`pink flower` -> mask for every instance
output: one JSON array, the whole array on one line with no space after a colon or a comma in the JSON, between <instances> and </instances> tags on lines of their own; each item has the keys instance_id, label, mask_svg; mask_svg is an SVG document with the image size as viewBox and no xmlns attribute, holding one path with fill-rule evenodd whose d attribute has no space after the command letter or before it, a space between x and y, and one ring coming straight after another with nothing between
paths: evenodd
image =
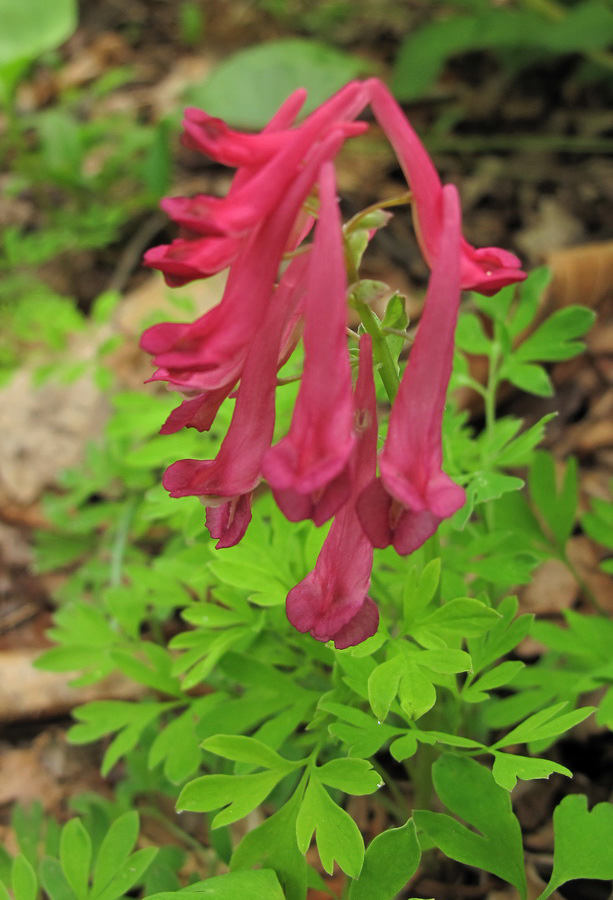
<instances>
[{"instance_id":1,"label":"pink flower","mask_svg":"<svg viewBox=\"0 0 613 900\"><path fill-rule=\"evenodd\" d=\"M260 134L246 134L230 129L223 120L210 116L203 111L196 108L186 108L184 113L182 142L187 148L200 152L225 165L235 167L250 167L263 165L277 152L286 139L284 131L293 124L307 96L306 90L300 89L291 94Z\"/></svg>"},{"instance_id":2,"label":"pink flower","mask_svg":"<svg viewBox=\"0 0 613 900\"><path fill-rule=\"evenodd\" d=\"M442 457L441 431L446 392L451 372L455 331L460 295L460 211L456 188L448 184L443 190L443 223L437 257L434 262L424 310L409 359L390 417L387 439L380 457L380 476L367 486L358 501L358 512L364 530L375 547L393 545L399 554L411 553L435 532L441 520L453 514L465 502L464 490L441 471Z\"/></svg>"},{"instance_id":3,"label":"pink flower","mask_svg":"<svg viewBox=\"0 0 613 900\"><path fill-rule=\"evenodd\" d=\"M372 370L372 346L370 337L366 335L361 337L359 371L354 400L356 425L358 432L357 442L350 463L351 494L335 518L312 572L289 592L287 599L287 615L290 622L300 632L310 632L315 639L324 642L333 639L336 649L343 649L362 642L377 631L379 617L377 607L368 595L373 557L372 545L362 530L355 508L356 499L375 473L377 434L376 404Z\"/></svg>"},{"instance_id":4,"label":"pink flower","mask_svg":"<svg viewBox=\"0 0 613 900\"><path fill-rule=\"evenodd\" d=\"M195 371L175 372L159 369L150 380L165 380L181 390L187 397L180 406L173 410L159 432L165 434L175 433L184 427L192 427L202 432L209 430L223 401L230 395L236 385L236 381L231 381L222 387L210 390L201 390L199 373ZM295 348L300 337L304 307L305 281L305 273L309 259L308 253L304 253L292 261L283 275L280 284L275 290L274 303L277 309L288 311L280 348L277 369L283 366Z\"/></svg>"},{"instance_id":5,"label":"pink flower","mask_svg":"<svg viewBox=\"0 0 613 900\"><path fill-rule=\"evenodd\" d=\"M217 389L236 382L240 375L249 345L271 302L278 270L287 240L307 196L317 178L320 166L335 155L344 140L343 131L333 131L313 149L306 164L294 178L277 208L248 236L243 250L231 269L221 303L191 324L163 323L149 328L141 337L141 347L154 356L154 363L168 374L168 380L176 384L183 384L196 372L200 391Z\"/></svg>"},{"instance_id":6,"label":"pink flower","mask_svg":"<svg viewBox=\"0 0 613 900\"><path fill-rule=\"evenodd\" d=\"M171 218L188 230L188 238L179 238L170 244L154 248L145 254L145 264L162 270L168 283L174 286L208 276L227 267L237 256L241 248L241 238L258 225L275 209L299 174L303 165L332 131L342 134L346 138L363 132L368 125L345 120L346 115L352 120L364 104L366 96L365 88L358 82L352 82L319 108L298 128L258 135L243 135L226 129L225 144L242 148L258 139L267 139L270 151L276 143L276 152L256 155L262 161L260 165L246 165L237 172L227 195L223 198L201 195L191 198L166 198L161 205ZM287 244L291 243L291 233L288 229Z\"/></svg>"},{"instance_id":7,"label":"pink flower","mask_svg":"<svg viewBox=\"0 0 613 900\"><path fill-rule=\"evenodd\" d=\"M231 423L215 460L184 459L173 463L164 473L163 484L172 497L198 496L207 508L207 526L220 547L234 546L242 538L251 518L251 496L260 479L263 456L270 446L274 428L277 361L283 328L288 310L271 305L265 318L253 339L247 355Z\"/></svg>"},{"instance_id":8,"label":"pink flower","mask_svg":"<svg viewBox=\"0 0 613 900\"><path fill-rule=\"evenodd\" d=\"M395 150L413 195L413 213L417 235L424 256L431 268L439 253L439 244L444 223L444 208L441 182L432 162L423 145L399 106L383 83L376 78L368 81L373 112ZM460 255L460 279L462 289L474 290L486 295L493 295L503 286L524 280L527 275L520 270L520 261L513 253L497 248L474 249L462 236Z\"/></svg>"},{"instance_id":9,"label":"pink flower","mask_svg":"<svg viewBox=\"0 0 613 900\"><path fill-rule=\"evenodd\" d=\"M349 484L344 471L354 444L351 374L346 340L347 308L346 304L347 286L340 215L336 198L334 168L330 162L322 167L320 178L320 208L307 279L304 333L305 360L303 376L289 432L265 457L263 472L273 489L277 503L291 521L312 517L318 525L331 517L347 496Z\"/></svg>"}]
</instances>

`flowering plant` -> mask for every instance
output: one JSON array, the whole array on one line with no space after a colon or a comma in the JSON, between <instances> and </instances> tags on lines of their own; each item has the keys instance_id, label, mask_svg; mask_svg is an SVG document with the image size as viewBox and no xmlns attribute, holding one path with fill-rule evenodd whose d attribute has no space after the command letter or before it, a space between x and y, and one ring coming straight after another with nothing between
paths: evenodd
<instances>
[{"instance_id":1,"label":"flowering plant","mask_svg":"<svg viewBox=\"0 0 613 900\"><path fill-rule=\"evenodd\" d=\"M264 476L280 509L291 522L310 519L318 526L335 518L314 570L287 595L287 615L296 628L322 641L334 640L337 649L355 645L376 633L379 613L369 593L373 548L391 545L403 556L416 550L465 502L465 491L442 470L442 419L451 369L461 288L490 294L525 277L515 256L498 248L474 249L462 236L458 195L453 185L443 186L425 149L386 87L376 79L350 83L298 125L294 124L305 95L300 90L291 96L259 135L240 134L195 108L186 110L184 144L238 170L225 199L203 196L163 200L164 210L182 227L182 237L147 252L146 264L161 270L170 286L206 277L229 266L228 282L220 304L190 324L160 324L146 330L141 342L158 367L154 377L188 394L186 399L172 412L162 430L168 434L186 426L208 431L222 402L235 391L235 412L215 460L180 459L166 471L163 484L173 497L198 496L206 508L206 524L218 548L236 546L248 528L253 494ZM359 262L369 240L389 220L381 202L342 226L336 191L334 160L346 139L361 134L368 125L355 119L368 104L392 144L405 174L418 241L432 273L422 317L402 380L386 337L369 303L368 283L359 280ZM277 373L303 334L304 369L289 431L273 446ZM376 364L393 408L376 475L377 413L373 375L373 342ZM359 373L354 391L347 342L348 308L358 311L364 333L359 339Z\"/></svg>"}]
</instances>

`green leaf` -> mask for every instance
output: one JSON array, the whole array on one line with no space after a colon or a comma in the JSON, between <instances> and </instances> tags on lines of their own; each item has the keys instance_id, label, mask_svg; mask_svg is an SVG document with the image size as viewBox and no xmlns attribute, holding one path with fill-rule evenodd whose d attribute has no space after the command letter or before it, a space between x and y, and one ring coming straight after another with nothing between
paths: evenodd
<instances>
[{"instance_id":1,"label":"green leaf","mask_svg":"<svg viewBox=\"0 0 613 900\"><path fill-rule=\"evenodd\" d=\"M497 608L500 618L485 635L468 641L468 645L475 671L479 672L514 649L529 633L534 619L533 615L525 614L515 619L518 608L518 597L510 596L503 599Z\"/></svg>"},{"instance_id":2,"label":"green leaf","mask_svg":"<svg viewBox=\"0 0 613 900\"><path fill-rule=\"evenodd\" d=\"M578 469L576 457L569 457L559 484L556 475L555 463L551 454L540 450L534 456L529 472L528 482L531 499L537 507L560 548L564 547L573 530L578 502Z\"/></svg>"},{"instance_id":3,"label":"green leaf","mask_svg":"<svg viewBox=\"0 0 613 900\"><path fill-rule=\"evenodd\" d=\"M287 760L263 743L255 738L237 735L216 735L205 740L202 745L204 749L227 759L269 769L279 769L283 771L290 771L301 764Z\"/></svg>"},{"instance_id":4,"label":"green leaf","mask_svg":"<svg viewBox=\"0 0 613 900\"><path fill-rule=\"evenodd\" d=\"M472 313L465 313L460 314L455 335L455 340L458 347L468 353L478 355L485 355L489 354L493 342L485 334L482 323L478 316Z\"/></svg>"},{"instance_id":5,"label":"green leaf","mask_svg":"<svg viewBox=\"0 0 613 900\"><path fill-rule=\"evenodd\" d=\"M76 896L68 882L58 859L47 856L41 861L40 868L40 877L42 886L51 900L76 900Z\"/></svg>"},{"instance_id":6,"label":"green leaf","mask_svg":"<svg viewBox=\"0 0 613 900\"><path fill-rule=\"evenodd\" d=\"M339 758L330 761L317 768L317 777L322 783L351 795L364 795L374 793L381 785L381 777L372 767L367 759Z\"/></svg>"},{"instance_id":7,"label":"green leaf","mask_svg":"<svg viewBox=\"0 0 613 900\"><path fill-rule=\"evenodd\" d=\"M582 341L572 340L588 332L595 320L595 313L586 307L575 305L571 305L558 310L548 317L519 347L515 353L515 358L523 362L541 361L556 361L567 360L584 351L585 345Z\"/></svg>"},{"instance_id":8,"label":"green leaf","mask_svg":"<svg viewBox=\"0 0 613 900\"><path fill-rule=\"evenodd\" d=\"M364 856L364 846L362 837L356 824L349 814L334 802L316 777L311 777L302 805L298 814L296 826L298 845L302 853L306 853L314 831L316 831L316 842L323 869L332 875L335 859L343 871L352 878L357 878L360 873Z\"/></svg>"},{"instance_id":9,"label":"green leaf","mask_svg":"<svg viewBox=\"0 0 613 900\"><path fill-rule=\"evenodd\" d=\"M23 854L20 854L15 857L12 867L12 886L15 900L36 900L38 887L37 878L33 868Z\"/></svg>"},{"instance_id":10,"label":"green leaf","mask_svg":"<svg viewBox=\"0 0 613 900\"><path fill-rule=\"evenodd\" d=\"M379 721L384 721L388 714L391 704L395 698L405 666L404 660L399 655L379 665L373 670L368 679L368 694L370 706Z\"/></svg>"},{"instance_id":11,"label":"green leaf","mask_svg":"<svg viewBox=\"0 0 613 900\"><path fill-rule=\"evenodd\" d=\"M349 900L393 900L416 871L420 860L421 852L413 820L409 819L404 826L387 830L377 835L366 850L363 867L358 879L352 882L349 892Z\"/></svg>"},{"instance_id":12,"label":"green leaf","mask_svg":"<svg viewBox=\"0 0 613 900\"><path fill-rule=\"evenodd\" d=\"M472 668L472 663L470 655L463 650L446 649L444 650L423 650L414 658L417 664L442 674L455 674L465 672L469 672Z\"/></svg>"},{"instance_id":13,"label":"green leaf","mask_svg":"<svg viewBox=\"0 0 613 900\"><path fill-rule=\"evenodd\" d=\"M102 842L97 855L93 876L92 897L97 897L109 884L130 854L137 841L139 829L139 817L137 811L131 811L122 815L112 823Z\"/></svg>"},{"instance_id":14,"label":"green leaf","mask_svg":"<svg viewBox=\"0 0 613 900\"><path fill-rule=\"evenodd\" d=\"M290 93L299 88L307 88L309 97L304 111L311 111L346 83L365 71L369 67L365 62L312 39L292 38L265 42L235 53L217 66L201 87L191 89L189 96L190 102L204 108L212 115L222 117L237 126L257 129L263 127Z\"/></svg>"},{"instance_id":15,"label":"green leaf","mask_svg":"<svg viewBox=\"0 0 613 900\"><path fill-rule=\"evenodd\" d=\"M21 60L32 60L46 51L56 48L70 36L77 26L77 5L75 0L58 0L51 5L45 0L30 0L26 3L17 3L12 0L0 0L0 20L2 24L0 31L0 69Z\"/></svg>"},{"instance_id":16,"label":"green leaf","mask_svg":"<svg viewBox=\"0 0 613 900\"><path fill-rule=\"evenodd\" d=\"M426 811L415 811L414 818L416 823L447 856L467 865L471 865L492 873L515 886L524 900L527 892L523 858L521 828L512 810L508 792L499 786L488 769L469 758L445 753L433 765L433 780L438 795L443 803L455 814L478 830L474 831L447 815Z\"/></svg>"},{"instance_id":17,"label":"green leaf","mask_svg":"<svg viewBox=\"0 0 613 900\"><path fill-rule=\"evenodd\" d=\"M431 680L413 660L407 659L405 663L405 670L399 685L399 700L402 710L410 720L419 718L435 705L436 699L436 690Z\"/></svg>"},{"instance_id":18,"label":"green leaf","mask_svg":"<svg viewBox=\"0 0 613 900\"><path fill-rule=\"evenodd\" d=\"M298 848L296 834L296 822L302 796L301 791L297 790L289 801L260 825L247 833L240 842L232 856L230 866L232 872L251 868L257 865L274 870L283 889L286 900L304 900L306 895L307 869L305 857Z\"/></svg>"},{"instance_id":19,"label":"green leaf","mask_svg":"<svg viewBox=\"0 0 613 900\"><path fill-rule=\"evenodd\" d=\"M520 362L516 356L510 356L504 362L500 371L500 379L507 380L520 389L538 396L548 397L553 395L554 391L550 378L543 366L531 363Z\"/></svg>"},{"instance_id":20,"label":"green leaf","mask_svg":"<svg viewBox=\"0 0 613 900\"><path fill-rule=\"evenodd\" d=\"M183 788L177 801L177 809L199 812L207 812L224 806L224 810L216 815L212 823L213 828L229 824L245 816L263 802L278 782L287 774L286 770L274 770L250 775L204 775L190 782Z\"/></svg>"},{"instance_id":21,"label":"green leaf","mask_svg":"<svg viewBox=\"0 0 613 900\"><path fill-rule=\"evenodd\" d=\"M446 603L424 618L419 621L418 626L413 632L413 636L417 639L425 632L439 632L455 634L465 637L476 637L483 634L493 627L499 617L499 613L478 600L470 598L457 598Z\"/></svg>"},{"instance_id":22,"label":"green leaf","mask_svg":"<svg viewBox=\"0 0 613 900\"><path fill-rule=\"evenodd\" d=\"M559 715L560 711L568 705L566 700L558 704L535 713L513 729L505 736L492 745L492 750L516 744L528 743L538 741L549 740L567 731L585 719L595 711L596 707L586 707L578 709Z\"/></svg>"},{"instance_id":23,"label":"green leaf","mask_svg":"<svg viewBox=\"0 0 613 900\"><path fill-rule=\"evenodd\" d=\"M554 865L549 884L537 900L545 900L559 887L566 882L580 878L606 880L613 878L613 856L610 851L613 844L613 805L605 802L595 805L589 812L587 806L587 798L582 795L572 794L565 797L556 808L553 815L554 833Z\"/></svg>"},{"instance_id":24,"label":"green leaf","mask_svg":"<svg viewBox=\"0 0 613 900\"><path fill-rule=\"evenodd\" d=\"M158 849L154 847L148 847L137 851L126 859L108 884L98 893L92 893L91 900L117 900L117 898L124 897L129 890L141 880L146 870L158 853Z\"/></svg>"},{"instance_id":25,"label":"green leaf","mask_svg":"<svg viewBox=\"0 0 613 900\"><path fill-rule=\"evenodd\" d=\"M550 760L495 752L494 757L494 763L492 773L496 783L510 792L515 786L517 779L528 780L547 778L553 773L558 773L572 778L572 772L565 767Z\"/></svg>"},{"instance_id":26,"label":"green leaf","mask_svg":"<svg viewBox=\"0 0 613 900\"><path fill-rule=\"evenodd\" d=\"M209 878L202 882L197 882L178 892L162 892L151 895L147 900L210 900L235 900L242 897L252 900L284 900L284 894L274 873L270 868L251 871L238 871Z\"/></svg>"},{"instance_id":27,"label":"green leaf","mask_svg":"<svg viewBox=\"0 0 613 900\"><path fill-rule=\"evenodd\" d=\"M79 819L73 818L62 828L60 843L60 860L63 872L69 884L79 899L87 897L92 847L90 836Z\"/></svg>"},{"instance_id":28,"label":"green leaf","mask_svg":"<svg viewBox=\"0 0 613 900\"><path fill-rule=\"evenodd\" d=\"M513 680L525 666L524 662L517 661L505 661L482 676L472 683L467 685L462 691L462 696L465 701L470 702L481 702L481 700L488 698L486 692L500 687L507 684Z\"/></svg>"}]
</instances>

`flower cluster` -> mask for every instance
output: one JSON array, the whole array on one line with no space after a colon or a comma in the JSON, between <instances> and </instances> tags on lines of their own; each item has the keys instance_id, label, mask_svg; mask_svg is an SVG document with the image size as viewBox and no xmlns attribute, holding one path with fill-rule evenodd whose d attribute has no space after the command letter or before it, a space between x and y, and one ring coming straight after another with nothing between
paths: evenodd
<instances>
[{"instance_id":1,"label":"flower cluster","mask_svg":"<svg viewBox=\"0 0 613 900\"><path fill-rule=\"evenodd\" d=\"M386 87L376 79L350 83L296 126L295 121L306 96L302 90L292 94L260 134L242 134L197 109L187 109L183 137L185 145L237 170L226 198L200 196L163 200L163 208L181 228L180 238L147 252L146 264L162 271L169 285L181 285L230 267L221 303L191 324L164 323L146 330L141 342L158 367L153 378L167 382L187 396L161 428L165 434L187 427L208 431L224 398L236 394L232 421L215 460L177 460L164 474L164 485L173 497L198 496L206 507L206 526L220 548L238 544L250 524L252 492L265 477L281 510L291 522L310 518L319 526L335 517L313 571L287 595L287 617L297 629L342 648L357 644L377 631L378 611L368 594L374 547L393 545L401 555L415 551L464 501L464 491L442 471L441 426L461 288L489 294L524 277L516 257L498 248L474 249L462 236L458 194L452 185L443 186L421 142ZM372 340L365 333L360 340L358 377L354 388L347 345L347 297L346 249L336 191L334 159L345 141L368 127L356 118L368 105L393 146L408 182L417 237L431 274L423 315L390 415L387 439L377 461L377 414L374 389ZM289 432L272 447L277 373L303 335L304 369Z\"/></svg>"}]
</instances>

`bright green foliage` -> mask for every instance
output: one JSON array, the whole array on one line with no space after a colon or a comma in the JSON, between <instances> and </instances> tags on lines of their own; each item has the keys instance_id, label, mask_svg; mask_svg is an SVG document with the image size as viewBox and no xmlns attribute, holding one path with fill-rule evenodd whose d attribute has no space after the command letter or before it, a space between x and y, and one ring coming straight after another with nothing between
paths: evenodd
<instances>
[{"instance_id":1,"label":"bright green foliage","mask_svg":"<svg viewBox=\"0 0 613 900\"><path fill-rule=\"evenodd\" d=\"M538 900L544 900L565 882L580 878L609 880L613 878L613 858L610 853L613 842L613 806L608 803L599 803L588 812L587 805L587 798L581 795L569 795L562 800L553 813L555 839L554 864L551 877L546 889L540 896Z\"/></svg>"},{"instance_id":2,"label":"bright green foliage","mask_svg":"<svg viewBox=\"0 0 613 900\"><path fill-rule=\"evenodd\" d=\"M374 839L366 850L363 867L358 879L352 883L349 894L349 900L393 900L416 870L420 860L421 853L413 821L410 818L404 826L383 832Z\"/></svg>"},{"instance_id":3,"label":"bright green foliage","mask_svg":"<svg viewBox=\"0 0 613 900\"><path fill-rule=\"evenodd\" d=\"M467 487L469 504L407 561L389 549L376 553L371 592L382 611L379 633L358 647L339 652L294 631L285 619L284 602L288 590L312 569L326 533L307 522L289 527L268 495L257 499L257 512L243 541L231 550L216 551L205 535L202 507L189 498L171 502L158 483L161 469L177 457L213 457L231 415L232 401L225 404L211 433L154 434L175 402L166 395L116 394L105 446L91 446L85 466L65 476L63 494L49 499L46 513L54 529L40 538L39 568L65 567L69 572L51 635L56 644L38 660L42 669L80 673L77 682L87 685L117 670L147 691L138 701L97 701L77 708L69 739L80 744L108 737L103 764L105 774L121 760L126 772L116 804L86 801L40 860L41 816L23 819L19 849L52 900L111 900L141 883L147 896L170 897L176 893L178 860L161 851L135 851L136 820L124 812L144 797L149 806L156 792L179 797L178 808L205 813L210 824L210 855L230 865L230 875L212 875L179 893L225 898L241 895L305 900L308 885L322 885L304 857L314 839L325 872L337 865L347 874L351 900L392 900L415 871L419 857L414 824L389 772L401 761L426 808L432 801L426 774L432 769L439 800L476 831L443 814L423 809L414 815L424 848L435 844L451 857L493 872L524 891L520 834L508 797L517 780L572 774L561 764L539 757L542 750L592 712L592 707L575 708L583 691L610 684L598 714L603 724L613 720L609 622L569 612L565 629L519 614L513 591L543 559L565 559L565 545L577 522L576 466L572 460L559 473L548 454L533 454L548 417L525 431L515 417L495 418L494 398L513 355L521 366L570 356L591 318L572 313L522 339L534 320L547 273L539 270L516 292L506 289L494 300L476 297L460 321L455 383L479 390L485 402L486 426L477 437L451 401L444 429L448 471ZM345 797L381 793L397 825L375 838L366 849ZM394 332L385 337L397 360L407 322L402 301L396 297L384 320ZM530 630L551 649L539 662L527 667L512 654ZM472 383L462 351L484 353L491 362L487 385ZM233 848L231 825L263 804L266 818ZM282 433L295 392L292 384L279 391L278 430ZM11 883L12 860L0 858L0 878ZM113 297L100 299L97 316L109 316ZM515 467L529 466L527 491ZM287 363L291 375L300 371L300 356ZM26 866L18 864L19 873L28 891ZM167 640L164 625L171 619L173 637Z\"/></svg>"},{"instance_id":4,"label":"bright green foliage","mask_svg":"<svg viewBox=\"0 0 613 900\"><path fill-rule=\"evenodd\" d=\"M40 851L42 818L40 805L27 812L18 806L15 811L14 826L21 845L23 838L29 845L29 858L22 852L11 861L6 853L0 871L0 897L8 898L7 888L11 888L15 900L36 900L41 886L51 900L118 900L137 885L142 885L147 871L157 856L158 848L150 847L134 851L139 832L139 818L137 812L128 812L113 821L93 854L93 839L81 820L74 818L69 820L58 834L56 824L52 819L46 823L47 833L42 857ZM35 831L24 832L29 823L38 823ZM178 868L183 856L171 853Z\"/></svg>"},{"instance_id":5,"label":"bright green foliage","mask_svg":"<svg viewBox=\"0 0 613 900\"><path fill-rule=\"evenodd\" d=\"M445 753L433 766L434 785L441 801L455 814L473 827L475 832L446 814L418 810L414 815L416 824L448 857L493 873L516 887L522 898L526 898L526 884L520 826L512 811L508 793L496 784L490 772L471 759Z\"/></svg>"},{"instance_id":6,"label":"bright green foliage","mask_svg":"<svg viewBox=\"0 0 613 900\"><path fill-rule=\"evenodd\" d=\"M234 900L238 897L248 897L252 900L284 900L284 894L274 872L270 869L262 869L255 871L240 871L210 878L203 882L196 882L178 893L179 897L188 900L201 900L205 898L209 900ZM175 900L177 893L173 892L162 892L151 895L151 900Z\"/></svg>"}]
</instances>

